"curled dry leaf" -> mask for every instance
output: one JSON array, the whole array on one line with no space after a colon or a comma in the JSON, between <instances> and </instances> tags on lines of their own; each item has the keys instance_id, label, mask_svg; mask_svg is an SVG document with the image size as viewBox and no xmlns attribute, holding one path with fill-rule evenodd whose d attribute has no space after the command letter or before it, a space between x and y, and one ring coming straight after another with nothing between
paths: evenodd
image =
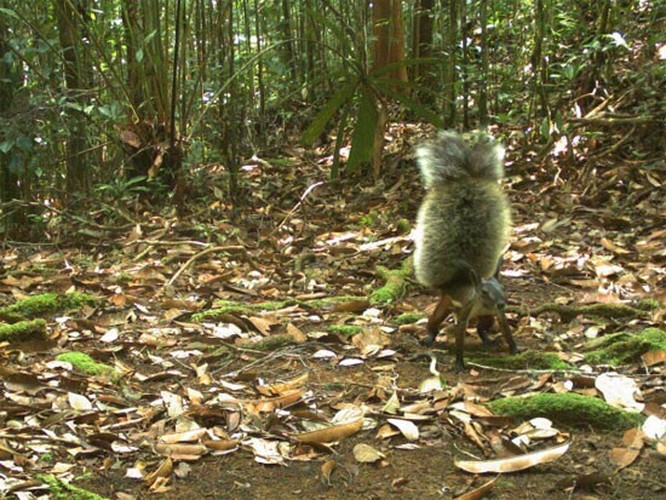
<instances>
[{"instance_id":1,"label":"curled dry leaf","mask_svg":"<svg viewBox=\"0 0 666 500\"><path fill-rule=\"evenodd\" d=\"M309 378L309 374L306 372L301 375L288 381L277 383L260 386L256 389L262 394L267 396L282 395L304 387Z\"/></svg>"},{"instance_id":2,"label":"curled dry leaf","mask_svg":"<svg viewBox=\"0 0 666 500\"><path fill-rule=\"evenodd\" d=\"M202 438L206 433L206 429L195 429L189 431L166 434L160 437L159 441L166 444L170 444L186 442L195 442Z\"/></svg>"},{"instance_id":3,"label":"curled dry leaf","mask_svg":"<svg viewBox=\"0 0 666 500\"><path fill-rule=\"evenodd\" d=\"M343 302L338 303L333 307L332 312L348 312L353 313L360 314L371 306L368 300L360 299L358 300L351 300Z\"/></svg>"},{"instance_id":4,"label":"curled dry leaf","mask_svg":"<svg viewBox=\"0 0 666 500\"><path fill-rule=\"evenodd\" d=\"M649 367L654 366L661 364L666 363L666 350L657 350L653 351L649 351L642 355L642 359L645 364Z\"/></svg>"},{"instance_id":5,"label":"curled dry leaf","mask_svg":"<svg viewBox=\"0 0 666 500\"><path fill-rule=\"evenodd\" d=\"M160 478L167 478L171 473L173 469L173 463L171 458L167 457L160 465L155 471L148 475L144 478L147 484L151 486Z\"/></svg>"},{"instance_id":6,"label":"curled dry leaf","mask_svg":"<svg viewBox=\"0 0 666 500\"><path fill-rule=\"evenodd\" d=\"M477 474L490 473L504 473L520 471L542 464L556 460L568 450L570 443L565 443L558 446L518 456L499 459L480 461L471 461L473 460L462 461L456 460L454 465L468 472Z\"/></svg>"},{"instance_id":7,"label":"curled dry leaf","mask_svg":"<svg viewBox=\"0 0 666 500\"><path fill-rule=\"evenodd\" d=\"M363 418L359 418L359 419L343 424L336 425L315 431L300 434L295 436L296 439L304 443L313 444L319 444L335 442L352 435L361 430L363 423Z\"/></svg>"},{"instance_id":8,"label":"curled dry leaf","mask_svg":"<svg viewBox=\"0 0 666 500\"><path fill-rule=\"evenodd\" d=\"M485 483L479 487L460 496L456 497L456 500L477 500L482 498L490 491L497 480L499 476L498 476L493 479Z\"/></svg>"},{"instance_id":9,"label":"curled dry leaf","mask_svg":"<svg viewBox=\"0 0 666 500\"><path fill-rule=\"evenodd\" d=\"M323 464L321 468L322 478L326 483L326 484L330 485L330 478L333 471L337 463L335 460L328 460Z\"/></svg>"},{"instance_id":10,"label":"curled dry leaf","mask_svg":"<svg viewBox=\"0 0 666 500\"><path fill-rule=\"evenodd\" d=\"M272 412L277 408L283 408L293 404L300 400L305 391L302 389L296 389L294 390L287 391L282 395L274 398L270 398L256 401L253 403L254 409L257 413L266 412Z\"/></svg>"},{"instance_id":11,"label":"curled dry leaf","mask_svg":"<svg viewBox=\"0 0 666 500\"><path fill-rule=\"evenodd\" d=\"M161 455L172 457L178 456L179 457L187 457L196 459L208 451L207 450L206 446L199 444L173 444L157 443L154 447L155 451Z\"/></svg>"},{"instance_id":12,"label":"curled dry leaf","mask_svg":"<svg viewBox=\"0 0 666 500\"><path fill-rule=\"evenodd\" d=\"M390 418L392 419L387 419L387 422L399 429L405 438L410 441L415 441L419 439L419 432L417 426L413 422L401 419L394 419Z\"/></svg>"},{"instance_id":13,"label":"curled dry leaf","mask_svg":"<svg viewBox=\"0 0 666 500\"><path fill-rule=\"evenodd\" d=\"M385 458L385 455L377 450L371 446L363 443L360 443L354 446L353 451L354 456L357 461L363 463L373 463Z\"/></svg>"},{"instance_id":14,"label":"curled dry leaf","mask_svg":"<svg viewBox=\"0 0 666 500\"><path fill-rule=\"evenodd\" d=\"M228 451L234 449L238 446L238 440L234 439L227 439L225 440L209 440L203 441L203 444L209 449L216 451Z\"/></svg>"},{"instance_id":15,"label":"curled dry leaf","mask_svg":"<svg viewBox=\"0 0 666 500\"><path fill-rule=\"evenodd\" d=\"M623 437L623 447L617 447L612 449L610 455L611 461L621 469L630 465L637 459L644 444L644 437L643 433L640 429L635 428L627 430Z\"/></svg>"}]
</instances>

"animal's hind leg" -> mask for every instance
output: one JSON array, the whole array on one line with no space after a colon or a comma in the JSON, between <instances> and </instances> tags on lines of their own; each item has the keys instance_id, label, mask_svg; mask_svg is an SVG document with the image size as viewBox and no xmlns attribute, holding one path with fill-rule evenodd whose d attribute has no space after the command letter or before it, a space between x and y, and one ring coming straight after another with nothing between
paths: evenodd
<instances>
[{"instance_id":1,"label":"animal's hind leg","mask_svg":"<svg viewBox=\"0 0 666 500\"><path fill-rule=\"evenodd\" d=\"M440 300L428 320L426 328L428 335L422 342L423 345L428 346L432 345L439 332L440 326L444 320L453 309L453 305L448 295L444 294L440 294Z\"/></svg>"}]
</instances>

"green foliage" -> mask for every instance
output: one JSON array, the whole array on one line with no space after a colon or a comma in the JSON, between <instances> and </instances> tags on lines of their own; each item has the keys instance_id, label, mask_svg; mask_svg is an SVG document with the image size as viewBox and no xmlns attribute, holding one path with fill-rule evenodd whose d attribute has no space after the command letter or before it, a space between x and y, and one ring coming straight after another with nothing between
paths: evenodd
<instances>
[{"instance_id":1,"label":"green foliage","mask_svg":"<svg viewBox=\"0 0 666 500\"><path fill-rule=\"evenodd\" d=\"M130 179L120 178L117 177L108 183L98 185L95 190L106 201L113 203L122 202L128 203L135 200L141 195L150 192L149 188L146 184L148 179L144 176L138 176Z\"/></svg>"},{"instance_id":2,"label":"green foliage","mask_svg":"<svg viewBox=\"0 0 666 500\"><path fill-rule=\"evenodd\" d=\"M215 3L186 4L179 21L171 3L109 2L83 6L62 24L56 10L70 3L40 4L7 0L1 9L6 35L0 43L0 175L4 183L0 198L64 206L71 201L68 190L91 192L105 203L142 208L135 202L150 192L152 202L169 202L178 163L169 164L167 151L183 149L181 178L206 187L205 164L222 166L228 186L218 186L218 199L240 196L243 177L241 160L299 136L309 146L331 128L337 134L331 177L339 175L341 149L352 142L344 173L353 174L375 159L380 138L375 135L385 117L418 118L440 127L443 96L448 93L442 78L448 53L449 6L435 2L432 13L433 37L428 53L435 57L412 58L372 71L371 13L367 5L345 0L330 2L288 2L289 19L285 19L281 3L227 3L232 12ZM650 64L661 37L657 4L600 2L587 6L558 1L540 4L543 16L537 18L532 2L471 2L454 31L456 58L453 98L457 107L467 106L467 127L477 126L480 89L486 89L490 121L526 131L539 140L551 142L563 136L600 134L598 129L571 126L570 116L584 116L606 96L617 96L627 89L637 88L635 115L657 113L666 72L664 64ZM394 81L386 76L401 66L433 77L427 86ZM68 47L60 46L69 27L75 35L85 32L87 43ZM414 8L406 3L402 13L408 42L412 37ZM166 176L163 184L136 180L151 169ZM50 220L39 213L27 213L43 232ZM66 66L65 53L75 56L75 67ZM479 21L482 7L488 18L484 28ZM181 30L180 47L174 47L176 29ZM486 70L480 62L484 55L490 60ZM485 28L485 46L478 37ZM70 82L73 68L79 82ZM25 216L16 225L28 225ZM0 218L2 229L11 226Z\"/></svg>"}]
</instances>

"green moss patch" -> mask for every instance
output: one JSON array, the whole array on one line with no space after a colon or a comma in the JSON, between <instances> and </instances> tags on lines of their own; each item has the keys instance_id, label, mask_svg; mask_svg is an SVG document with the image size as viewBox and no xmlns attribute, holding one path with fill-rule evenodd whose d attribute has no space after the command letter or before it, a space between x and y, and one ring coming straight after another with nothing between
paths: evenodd
<instances>
[{"instance_id":1,"label":"green moss patch","mask_svg":"<svg viewBox=\"0 0 666 500\"><path fill-rule=\"evenodd\" d=\"M97 375L105 377L112 377L115 372L114 368L108 365L96 361L88 355L84 353L75 351L60 354L55 359L57 360L71 363L76 371L82 373L90 375Z\"/></svg>"},{"instance_id":2,"label":"green moss patch","mask_svg":"<svg viewBox=\"0 0 666 500\"><path fill-rule=\"evenodd\" d=\"M406 290L406 285L408 277L413 273L413 260L410 258L405 260L399 270L390 270L382 266L377 266L376 274L386 282L382 287L374 291L370 295L370 303L379 306L386 305L396 301L402 297Z\"/></svg>"},{"instance_id":3,"label":"green moss patch","mask_svg":"<svg viewBox=\"0 0 666 500\"><path fill-rule=\"evenodd\" d=\"M638 361L643 354L652 351L666 350L666 332L657 328L648 328L637 334L622 332L608 335L588 342L586 348L585 361L591 364L607 364L613 366L627 364Z\"/></svg>"},{"instance_id":4,"label":"green moss patch","mask_svg":"<svg viewBox=\"0 0 666 500\"><path fill-rule=\"evenodd\" d=\"M496 414L516 417L522 419L529 419L537 417L545 417L559 424L575 427L591 427L604 430L625 430L640 425L644 419L641 415L627 412L615 408L598 398L571 393L563 394L538 394L523 398L506 398L494 401L486 405Z\"/></svg>"},{"instance_id":5,"label":"green moss patch","mask_svg":"<svg viewBox=\"0 0 666 500\"><path fill-rule=\"evenodd\" d=\"M334 333L344 338L348 338L352 336L360 333L363 331L363 327L356 325L337 324L329 325L329 330Z\"/></svg>"},{"instance_id":6,"label":"green moss patch","mask_svg":"<svg viewBox=\"0 0 666 500\"><path fill-rule=\"evenodd\" d=\"M424 313L403 313L392 320L393 323L399 325L412 324L417 322L423 318L428 316Z\"/></svg>"},{"instance_id":7,"label":"green moss patch","mask_svg":"<svg viewBox=\"0 0 666 500\"><path fill-rule=\"evenodd\" d=\"M97 304L97 300L93 297L89 295L75 292L75 293L62 294L49 292L32 296L18 301L14 304L6 307L0 308L0 317L10 322L15 322L19 321L56 313L79 309L84 306Z\"/></svg>"},{"instance_id":8,"label":"green moss patch","mask_svg":"<svg viewBox=\"0 0 666 500\"><path fill-rule=\"evenodd\" d=\"M408 234L411 232L412 226L410 221L406 219L403 218L398 220L396 224L396 228L399 234Z\"/></svg>"},{"instance_id":9,"label":"green moss patch","mask_svg":"<svg viewBox=\"0 0 666 500\"><path fill-rule=\"evenodd\" d=\"M104 497L84 489L65 482L55 476L50 474L48 475L41 474L36 477L42 482L49 485L50 491L49 497L56 500L104 500L108 497Z\"/></svg>"},{"instance_id":10,"label":"green moss patch","mask_svg":"<svg viewBox=\"0 0 666 500\"><path fill-rule=\"evenodd\" d=\"M574 368L573 366L559 358L556 353L548 352L525 351L515 355L492 355L486 352L470 353L469 359L479 364L506 369L527 369L550 370L570 370Z\"/></svg>"},{"instance_id":11,"label":"green moss patch","mask_svg":"<svg viewBox=\"0 0 666 500\"><path fill-rule=\"evenodd\" d=\"M44 339L46 336L46 321L42 319L34 319L36 320L21 321L8 325L4 325L0 326L0 341L7 341L11 342L38 339Z\"/></svg>"}]
</instances>

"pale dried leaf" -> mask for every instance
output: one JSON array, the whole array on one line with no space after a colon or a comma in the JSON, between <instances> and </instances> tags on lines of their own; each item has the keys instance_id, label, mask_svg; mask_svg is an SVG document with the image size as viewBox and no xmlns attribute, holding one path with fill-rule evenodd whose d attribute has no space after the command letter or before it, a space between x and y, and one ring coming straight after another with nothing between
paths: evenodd
<instances>
[{"instance_id":1,"label":"pale dried leaf","mask_svg":"<svg viewBox=\"0 0 666 500\"><path fill-rule=\"evenodd\" d=\"M482 498L490 491L497 480L499 476L498 476L475 489L457 497L456 496L456 500L478 500Z\"/></svg>"},{"instance_id":2,"label":"pale dried leaf","mask_svg":"<svg viewBox=\"0 0 666 500\"><path fill-rule=\"evenodd\" d=\"M640 393L639 389L635 381L629 377L612 372L599 375L595 381L595 386L603 395L607 403L618 408L631 410L641 412L645 406L643 403L639 403L634 399L634 395Z\"/></svg>"},{"instance_id":3,"label":"pale dried leaf","mask_svg":"<svg viewBox=\"0 0 666 500\"><path fill-rule=\"evenodd\" d=\"M564 443L564 444L554 447L518 456L491 460L479 461L464 461L456 460L454 465L468 472L479 474L486 473L504 473L520 471L530 468L534 466L550 462L555 460L562 456L568 450L570 443Z\"/></svg>"},{"instance_id":4,"label":"pale dried leaf","mask_svg":"<svg viewBox=\"0 0 666 500\"><path fill-rule=\"evenodd\" d=\"M68 400L71 407L76 410L83 411L88 411L92 410L93 406L89 399L82 395L70 392L68 395Z\"/></svg>"},{"instance_id":5,"label":"pale dried leaf","mask_svg":"<svg viewBox=\"0 0 666 500\"><path fill-rule=\"evenodd\" d=\"M417 426L412 422L407 420L390 418L386 420L390 424L398 428L405 438L410 441L415 441L419 439L419 431Z\"/></svg>"},{"instance_id":6,"label":"pale dried leaf","mask_svg":"<svg viewBox=\"0 0 666 500\"><path fill-rule=\"evenodd\" d=\"M167 457L154 472L149 474L144 478L147 484L151 486L154 485L159 478L164 478L168 477L171 473L173 469L173 463L171 458Z\"/></svg>"},{"instance_id":7,"label":"pale dried leaf","mask_svg":"<svg viewBox=\"0 0 666 500\"><path fill-rule=\"evenodd\" d=\"M371 446L363 443L360 443L354 446L353 451L354 456L357 461L363 463L373 463L385 458L385 455L377 450Z\"/></svg>"}]
</instances>

